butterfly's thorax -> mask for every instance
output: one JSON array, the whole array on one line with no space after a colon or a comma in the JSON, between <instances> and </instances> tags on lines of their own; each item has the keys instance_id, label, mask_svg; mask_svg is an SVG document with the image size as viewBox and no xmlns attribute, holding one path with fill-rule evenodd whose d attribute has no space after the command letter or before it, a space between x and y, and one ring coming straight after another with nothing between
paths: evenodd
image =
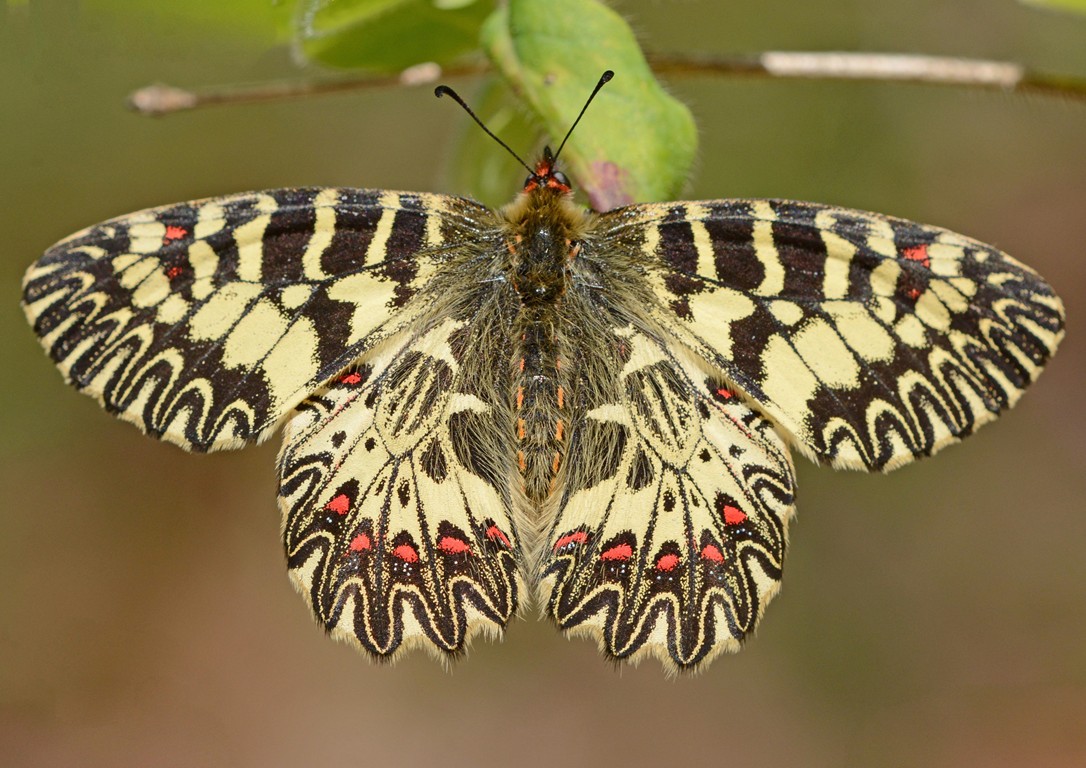
<instances>
[{"instance_id":1,"label":"butterfly's thorax","mask_svg":"<svg viewBox=\"0 0 1086 768\"><path fill-rule=\"evenodd\" d=\"M561 306L571 282L571 262L575 257L589 220L587 214L574 205L568 193L541 187L525 193L503 211L508 225L508 260L507 276L520 298L521 306L514 325L513 392L516 437L518 445L517 460L528 499L541 504L553 491L562 466L568 423L569 369L563 370L565 329L562 320Z\"/></svg>"}]
</instances>

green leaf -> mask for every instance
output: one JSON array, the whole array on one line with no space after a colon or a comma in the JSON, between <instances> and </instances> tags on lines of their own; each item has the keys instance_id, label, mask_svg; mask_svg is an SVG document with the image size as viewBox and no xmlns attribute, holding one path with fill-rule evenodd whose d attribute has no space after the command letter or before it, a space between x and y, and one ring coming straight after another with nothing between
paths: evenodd
<instances>
[{"instance_id":1,"label":"green leaf","mask_svg":"<svg viewBox=\"0 0 1086 768\"><path fill-rule=\"evenodd\" d=\"M448 63L464 53L478 48L480 27L494 8L494 0L331 0L302 0L297 31L297 49L309 60L330 66L385 71L397 71L422 62Z\"/></svg>"},{"instance_id":2,"label":"green leaf","mask_svg":"<svg viewBox=\"0 0 1086 768\"><path fill-rule=\"evenodd\" d=\"M696 127L688 108L666 93L651 72L631 30L620 16L595 0L512 0L494 13L483 29L483 44L496 68L536 113L551 138L558 142L577 116L603 70L615 70L615 79L603 88L561 154L562 165L584 190L595 210L605 210L634 202L672 199L679 193L691 168L696 148Z\"/></svg>"},{"instance_id":3,"label":"green leaf","mask_svg":"<svg viewBox=\"0 0 1086 768\"><path fill-rule=\"evenodd\" d=\"M1086 15L1086 0L1020 0L1025 4L1038 6L1050 9L1081 13Z\"/></svg>"}]
</instances>

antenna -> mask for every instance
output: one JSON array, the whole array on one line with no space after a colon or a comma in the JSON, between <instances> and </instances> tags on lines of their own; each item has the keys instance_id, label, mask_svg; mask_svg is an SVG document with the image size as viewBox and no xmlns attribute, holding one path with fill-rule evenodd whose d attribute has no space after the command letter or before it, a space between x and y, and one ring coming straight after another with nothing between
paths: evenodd
<instances>
[{"instance_id":1,"label":"antenna","mask_svg":"<svg viewBox=\"0 0 1086 768\"><path fill-rule=\"evenodd\" d=\"M492 132L470 108L460 96L451 88L445 85L440 85L435 88L435 96L439 98L446 95L454 99L485 132L505 149L534 176L536 172L516 154L508 145Z\"/></svg>"},{"instance_id":2,"label":"antenna","mask_svg":"<svg viewBox=\"0 0 1086 768\"><path fill-rule=\"evenodd\" d=\"M556 161L569 137L585 113L588 107L602 87L612 79L614 75L613 70L606 70L601 76L598 82L582 108L580 113L569 129L553 158Z\"/></svg>"},{"instance_id":3,"label":"antenna","mask_svg":"<svg viewBox=\"0 0 1086 768\"><path fill-rule=\"evenodd\" d=\"M501 139L491 131L456 92L450 86L440 85L435 88L435 96L439 98L447 95L456 101L483 130L528 170L535 178L538 174ZM601 76L578 116L567 132L556 153L550 158L552 165L561 152L570 136L585 113L588 107L602 87L614 77L614 71L606 70Z\"/></svg>"}]
</instances>

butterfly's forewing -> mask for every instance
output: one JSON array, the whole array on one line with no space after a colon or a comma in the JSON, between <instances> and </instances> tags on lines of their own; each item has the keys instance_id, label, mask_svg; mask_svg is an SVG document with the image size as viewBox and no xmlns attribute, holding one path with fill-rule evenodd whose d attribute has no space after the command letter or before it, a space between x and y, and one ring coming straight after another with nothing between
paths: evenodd
<instances>
[{"instance_id":1,"label":"butterfly's forewing","mask_svg":"<svg viewBox=\"0 0 1086 768\"><path fill-rule=\"evenodd\" d=\"M542 572L542 596L560 628L595 635L606 653L621 660L653 654L669 666L688 669L725 650L737 650L779 588L788 523L793 511L793 477L789 453L768 420L743 404L684 349L660 341L631 326L614 330L619 356L612 367L618 383L616 400L592 407L570 431L565 478L558 514L546 543Z\"/></svg>"},{"instance_id":2,"label":"butterfly's forewing","mask_svg":"<svg viewBox=\"0 0 1086 768\"><path fill-rule=\"evenodd\" d=\"M1053 353L1063 333L1063 307L1051 288L1032 270L990 246L945 230L876 214L797 202L734 200L634 207L608 215L609 238L637 240L657 297L657 319L737 385L805 454L841 467L889 469L953 443L1013 404Z\"/></svg>"},{"instance_id":3,"label":"butterfly's forewing","mask_svg":"<svg viewBox=\"0 0 1086 768\"><path fill-rule=\"evenodd\" d=\"M280 464L280 498L287 555L292 577L320 621L333 635L386 659L415 645L456 654L476 631L499 632L517 607L519 543L510 513L515 466L494 432L508 417L508 397L494 401L492 388L476 386L474 360L479 340L493 337L488 326L498 318L486 313L466 321L447 317L378 349L340 376L333 385L304 402L287 424Z\"/></svg>"},{"instance_id":4,"label":"butterfly's forewing","mask_svg":"<svg viewBox=\"0 0 1086 768\"><path fill-rule=\"evenodd\" d=\"M454 233L483 208L467 201L434 195L343 189L285 189L223 197L147 210L96 225L55 245L28 271L24 283L24 308L44 347L72 383L148 433L195 451L229 448L266 437L283 415L367 348L412 320L404 305L445 259L444 243L464 240Z\"/></svg>"}]
</instances>

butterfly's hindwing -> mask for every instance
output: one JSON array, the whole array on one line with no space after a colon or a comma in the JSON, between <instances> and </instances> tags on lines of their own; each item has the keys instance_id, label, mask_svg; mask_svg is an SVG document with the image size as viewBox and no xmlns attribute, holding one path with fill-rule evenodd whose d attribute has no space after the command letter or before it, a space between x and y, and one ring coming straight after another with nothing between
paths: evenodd
<instances>
[{"instance_id":1,"label":"butterfly's hindwing","mask_svg":"<svg viewBox=\"0 0 1086 768\"><path fill-rule=\"evenodd\" d=\"M306 401L287 424L280 466L280 489L286 551L293 581L307 598L318 620L334 635L383 658L415 645L450 653L460 652L474 632L499 632L517 608L519 541L509 510L514 469L508 456L499 454L490 430L504 415L504 405L483 400L462 366L466 349L475 353L464 322L446 319L408 341L383 347L338 377L332 386Z\"/></svg>"},{"instance_id":2,"label":"butterfly's hindwing","mask_svg":"<svg viewBox=\"0 0 1086 768\"><path fill-rule=\"evenodd\" d=\"M680 347L669 347L630 326L615 331L620 367L616 372L618 399L589 409L570 430L566 475L557 518L545 543L541 594L559 627L596 636L605 652L619 660L651 654L678 668L691 668L724 650L737 650L779 588L788 522L792 514L793 478L789 454L769 422L746 406Z\"/></svg>"},{"instance_id":3,"label":"butterfly's hindwing","mask_svg":"<svg viewBox=\"0 0 1086 768\"><path fill-rule=\"evenodd\" d=\"M650 267L650 279L662 302L661 321L717 366L762 407L805 453L842 467L891 468L955 442L1014 403L1054 351L1063 333L1063 308L1049 286L1033 271L990 246L948 231L882 215L797 202L736 200L640 206L606 215L614 238L635 236Z\"/></svg>"},{"instance_id":4,"label":"butterfly's hindwing","mask_svg":"<svg viewBox=\"0 0 1086 768\"><path fill-rule=\"evenodd\" d=\"M24 309L47 351L71 382L150 434L196 451L228 448L265 437L287 411L371 345L411 320L407 301L445 259L447 242L463 243L462 229L487 210L468 201L440 196L351 189L283 189L211 199L147 210L96 225L53 246L28 272L24 282Z\"/></svg>"}]
</instances>

